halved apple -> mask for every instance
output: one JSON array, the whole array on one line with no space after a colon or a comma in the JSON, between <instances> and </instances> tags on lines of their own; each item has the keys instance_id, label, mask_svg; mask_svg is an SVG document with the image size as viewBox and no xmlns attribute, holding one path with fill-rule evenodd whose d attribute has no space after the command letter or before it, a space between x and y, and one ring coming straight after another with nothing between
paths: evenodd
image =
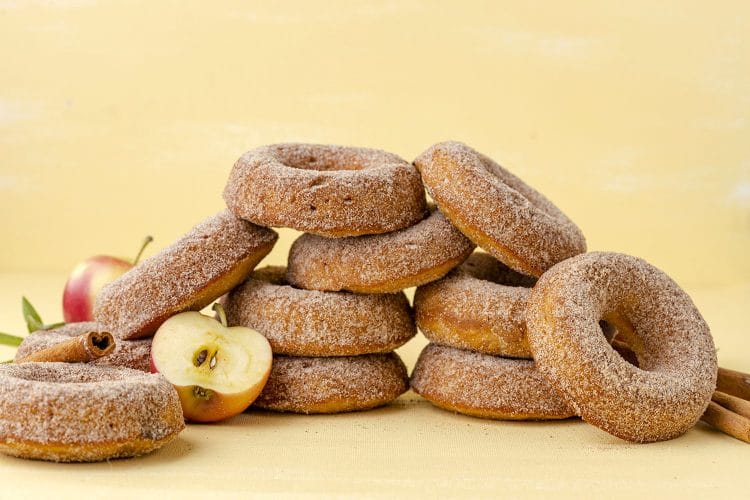
<instances>
[{"instance_id":1,"label":"halved apple","mask_svg":"<svg viewBox=\"0 0 750 500\"><path fill-rule=\"evenodd\" d=\"M218 312L223 323L197 312L186 312L175 315L162 324L153 338L151 350L151 371L163 374L175 387L180 397L185 418L194 422L213 422L225 419L243 412L257 397L265 385L271 370L272 354L270 344L262 334L245 327L227 327L222 310Z\"/></svg>"}]
</instances>

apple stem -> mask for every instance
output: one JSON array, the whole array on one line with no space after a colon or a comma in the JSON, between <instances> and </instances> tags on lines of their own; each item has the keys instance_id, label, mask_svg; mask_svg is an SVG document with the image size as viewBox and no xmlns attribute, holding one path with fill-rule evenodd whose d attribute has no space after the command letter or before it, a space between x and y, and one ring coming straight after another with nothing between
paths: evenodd
<instances>
[{"instance_id":1,"label":"apple stem","mask_svg":"<svg viewBox=\"0 0 750 500\"><path fill-rule=\"evenodd\" d=\"M217 302L213 304L212 309L218 314L220 322L224 327L228 327L226 315L223 305L218 302Z\"/></svg>"},{"instance_id":2,"label":"apple stem","mask_svg":"<svg viewBox=\"0 0 750 500\"><path fill-rule=\"evenodd\" d=\"M148 235L144 239L141 246L139 251L133 261L133 266L137 265L145 249L154 239L152 236Z\"/></svg>"}]
</instances>

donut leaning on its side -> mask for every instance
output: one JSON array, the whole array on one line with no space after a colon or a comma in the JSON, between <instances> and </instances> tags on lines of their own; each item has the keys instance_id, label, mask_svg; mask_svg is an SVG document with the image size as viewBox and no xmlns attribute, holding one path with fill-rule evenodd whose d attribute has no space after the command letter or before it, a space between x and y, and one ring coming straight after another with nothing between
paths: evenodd
<instances>
[{"instance_id":1,"label":"donut leaning on its side","mask_svg":"<svg viewBox=\"0 0 750 500\"><path fill-rule=\"evenodd\" d=\"M708 326L687 294L667 275L642 259L618 253L594 252L572 258L558 264L544 274L532 290L527 311L527 337L538 369L584 420L622 439L637 442L650 442L670 439L685 433L697 422L710 401L716 385L717 363L714 345ZM617 339L622 339L637 357L638 367L630 363L608 344L598 325L602 319L617 329Z\"/></svg>"},{"instance_id":2,"label":"donut leaning on its side","mask_svg":"<svg viewBox=\"0 0 750 500\"><path fill-rule=\"evenodd\" d=\"M157 254L143 261L113 282L103 287L97 297L94 308L94 319L103 325L115 336L128 340L151 336L161 324L174 314L191 310L198 311L241 283L265 255L269 253L279 236L274 231L237 218L228 211L223 211L203 221L184 236Z\"/></svg>"},{"instance_id":3,"label":"donut leaning on its side","mask_svg":"<svg viewBox=\"0 0 750 500\"><path fill-rule=\"evenodd\" d=\"M428 191L442 212L459 230L480 247L511 268L523 274L537 277L558 262L586 251L585 239L579 228L549 200L489 158L460 142L442 142L432 146L413 161Z\"/></svg>"}]
</instances>

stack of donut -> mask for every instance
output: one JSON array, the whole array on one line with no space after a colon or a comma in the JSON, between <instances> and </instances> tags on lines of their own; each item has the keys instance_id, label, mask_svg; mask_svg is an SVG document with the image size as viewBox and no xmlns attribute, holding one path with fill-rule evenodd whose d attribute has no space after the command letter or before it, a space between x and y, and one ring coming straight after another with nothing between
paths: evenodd
<instances>
[{"instance_id":1,"label":"stack of donut","mask_svg":"<svg viewBox=\"0 0 750 500\"><path fill-rule=\"evenodd\" d=\"M439 407L475 416L502 419L559 419L576 415L617 437L636 442L652 442L680 436L696 423L708 405L716 384L717 364L711 332L689 297L669 277L643 260L618 253L585 253L585 241L579 229L552 203L489 158L458 142L435 144L414 161L428 190L445 217L487 253L476 253L442 280L418 287L414 304L418 326L432 342L422 353L412 374L411 388ZM615 335L618 351L608 343Z\"/></svg>"},{"instance_id":2,"label":"stack of donut","mask_svg":"<svg viewBox=\"0 0 750 500\"><path fill-rule=\"evenodd\" d=\"M268 337L275 355L269 382L253 406L271 410L310 413L329 413L367 409L389 403L409 388L406 368L394 350L417 334L412 311L403 289L438 279L466 258L474 246L434 208L427 205L423 187L416 169L398 156L379 150L336 146L285 144L257 148L243 155L234 166L224 193L228 208L240 217L263 226L285 226L304 232L291 247L287 268L267 267L254 272L246 282L222 299L229 324L251 327Z\"/></svg>"},{"instance_id":3,"label":"stack of donut","mask_svg":"<svg viewBox=\"0 0 750 500\"><path fill-rule=\"evenodd\" d=\"M479 417L516 420L562 419L576 415L574 409L555 391L535 366L526 332L525 315L530 294L538 276L556 263L586 251L585 240L579 229L552 203L492 160L459 143L441 143L430 148L416 159L415 163L430 194L453 224L489 253L475 252L461 265L441 280L421 286L416 291L414 305L418 327L431 342L422 352L412 375L411 385L415 391L439 407Z\"/></svg>"}]
</instances>

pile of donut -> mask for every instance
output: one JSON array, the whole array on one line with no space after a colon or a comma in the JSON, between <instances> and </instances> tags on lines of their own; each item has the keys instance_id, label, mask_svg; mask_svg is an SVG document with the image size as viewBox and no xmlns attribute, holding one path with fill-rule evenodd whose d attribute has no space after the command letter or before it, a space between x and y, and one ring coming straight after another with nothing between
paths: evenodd
<instances>
[{"instance_id":1,"label":"pile of donut","mask_svg":"<svg viewBox=\"0 0 750 500\"><path fill-rule=\"evenodd\" d=\"M0 392L25 394L23 401L0 397L0 413L14 416L0 421L0 451L23 457L62 461L87 461L144 454L173 439L184 426L175 390L158 374L148 374L151 336L171 316L221 301L229 324L249 327L266 336L275 355L269 380L253 406L275 411L330 413L373 408L391 402L410 387L437 406L469 415L500 419L560 419L576 415L617 437L636 442L666 440L688 431L708 408L717 383L717 362L710 330L689 297L665 274L641 259L617 253L587 253L582 231L551 202L489 158L458 142L443 142L430 147L411 164L386 151L329 145L279 144L250 150L235 163L223 194L228 209L205 220L179 240L103 288L96 300L93 323L77 323L29 335L15 357L19 361L88 331L110 331L117 340L113 353L83 365L31 362L0 366ZM291 245L287 267L254 268L271 250L279 237L270 227L287 227L305 232ZM415 335L417 325L432 343L422 352L409 382L406 366L393 351ZM417 286L413 310L403 290ZM86 399L95 403L73 408L70 401Z\"/></svg>"}]
</instances>

